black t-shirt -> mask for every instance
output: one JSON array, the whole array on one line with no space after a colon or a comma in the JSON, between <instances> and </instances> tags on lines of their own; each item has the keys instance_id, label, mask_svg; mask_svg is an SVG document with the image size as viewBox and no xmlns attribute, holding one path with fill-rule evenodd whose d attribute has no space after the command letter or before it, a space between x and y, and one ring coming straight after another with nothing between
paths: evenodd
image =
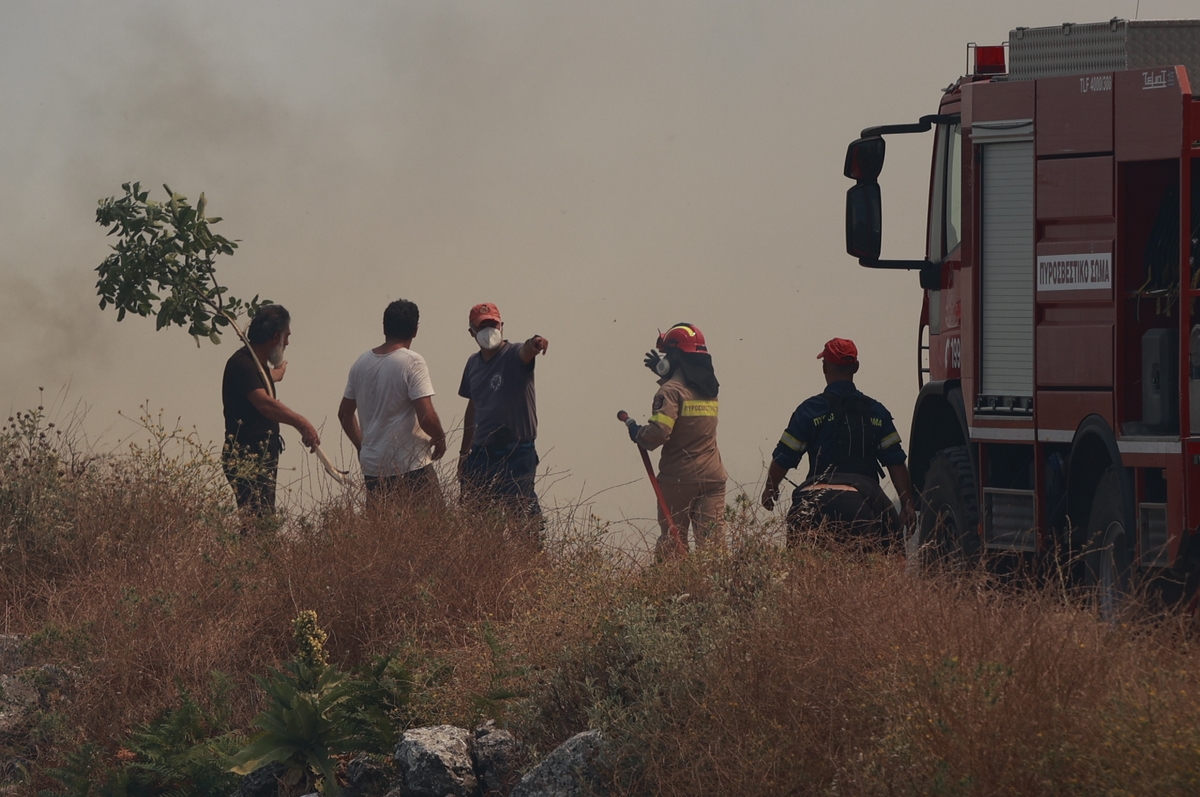
<instances>
[{"instance_id":1,"label":"black t-shirt","mask_svg":"<svg viewBox=\"0 0 1200 797\"><path fill-rule=\"evenodd\" d=\"M241 446L259 446L269 441L271 450L278 452L281 448L280 427L278 422L269 420L256 409L247 396L256 389L266 389L270 396L271 390L265 387L251 351L243 346L228 359L223 375L222 392L226 440L232 439ZM273 384L269 370L267 370L268 379Z\"/></svg>"},{"instance_id":2,"label":"black t-shirt","mask_svg":"<svg viewBox=\"0 0 1200 797\"><path fill-rule=\"evenodd\" d=\"M478 445L501 445L535 440L537 431L536 400L534 382L534 359L527 364L520 359L521 344L506 341L490 360L484 360L481 351L470 356L465 367L458 395L474 402L474 443Z\"/></svg>"}]
</instances>

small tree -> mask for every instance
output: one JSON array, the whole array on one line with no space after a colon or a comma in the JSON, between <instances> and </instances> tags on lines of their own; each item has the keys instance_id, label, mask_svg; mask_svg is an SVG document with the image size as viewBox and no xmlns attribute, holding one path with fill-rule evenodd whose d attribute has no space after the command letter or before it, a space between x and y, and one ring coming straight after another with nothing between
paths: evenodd
<instances>
[{"instance_id":1,"label":"small tree","mask_svg":"<svg viewBox=\"0 0 1200 797\"><path fill-rule=\"evenodd\" d=\"M185 197L164 184L169 202L151 201L138 182L122 184L125 196L100 199L95 220L117 238L113 251L96 269L99 275L97 286L101 310L112 304L118 311L118 322L129 313L144 317L156 315L156 330L172 325L185 326L198 345L204 337L219 345L222 331L230 327L250 350L268 394L275 396L274 387L238 320L244 312L249 318L271 300L261 300L257 294L247 301L233 297L217 280L215 266L218 255L232 255L238 243L213 232L210 228L222 219L205 215L206 199L202 192L194 208ZM328 473L343 484L345 473L338 470L319 447L313 449Z\"/></svg>"}]
</instances>

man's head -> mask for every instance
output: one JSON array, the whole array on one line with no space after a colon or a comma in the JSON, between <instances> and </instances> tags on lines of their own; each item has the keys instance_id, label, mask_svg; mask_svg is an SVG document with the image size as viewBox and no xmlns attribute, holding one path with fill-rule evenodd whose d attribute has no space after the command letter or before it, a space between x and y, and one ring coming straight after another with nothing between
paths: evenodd
<instances>
[{"instance_id":1,"label":"man's head","mask_svg":"<svg viewBox=\"0 0 1200 797\"><path fill-rule=\"evenodd\" d=\"M483 328L490 326L502 327L502 320L496 304L484 302L476 305L471 308L469 315L469 325L473 335Z\"/></svg>"},{"instance_id":2,"label":"man's head","mask_svg":"<svg viewBox=\"0 0 1200 797\"><path fill-rule=\"evenodd\" d=\"M857 348L851 339L833 338L827 342L817 358L823 360L823 370L827 383L838 381L852 381L859 368Z\"/></svg>"},{"instance_id":3,"label":"man's head","mask_svg":"<svg viewBox=\"0 0 1200 797\"><path fill-rule=\"evenodd\" d=\"M278 366L282 359L284 350L288 344L290 336L290 315L284 307L277 304L268 304L260 308L250 322L246 335L252 346L270 346L268 360L273 367Z\"/></svg>"},{"instance_id":4,"label":"man's head","mask_svg":"<svg viewBox=\"0 0 1200 797\"><path fill-rule=\"evenodd\" d=\"M499 311L495 304L486 302L478 304L471 308L469 315L469 333L477 342L485 353L497 349L501 345L503 324ZM487 331L494 328L495 332Z\"/></svg>"},{"instance_id":5,"label":"man's head","mask_svg":"<svg viewBox=\"0 0 1200 797\"><path fill-rule=\"evenodd\" d=\"M419 322L419 310L416 304L410 301L400 299L390 303L385 310L383 317L383 329L386 338L390 340L411 340L417 333Z\"/></svg>"}]
</instances>

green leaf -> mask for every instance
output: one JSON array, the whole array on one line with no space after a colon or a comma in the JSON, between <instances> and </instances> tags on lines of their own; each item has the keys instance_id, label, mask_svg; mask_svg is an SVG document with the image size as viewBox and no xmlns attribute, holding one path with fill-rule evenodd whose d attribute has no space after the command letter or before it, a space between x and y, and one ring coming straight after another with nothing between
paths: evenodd
<instances>
[{"instance_id":1,"label":"green leaf","mask_svg":"<svg viewBox=\"0 0 1200 797\"><path fill-rule=\"evenodd\" d=\"M261 733L252 738L248 745L233 756L230 771L243 775L249 774L263 765L276 761L287 761L295 751L293 747L286 743L282 743L273 735L266 733Z\"/></svg>"}]
</instances>

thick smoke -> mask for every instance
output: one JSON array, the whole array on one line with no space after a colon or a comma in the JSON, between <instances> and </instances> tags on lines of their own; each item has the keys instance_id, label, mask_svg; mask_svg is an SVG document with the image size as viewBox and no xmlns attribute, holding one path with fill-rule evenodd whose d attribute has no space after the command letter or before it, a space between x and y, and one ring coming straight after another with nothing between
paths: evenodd
<instances>
[{"instance_id":1,"label":"thick smoke","mask_svg":"<svg viewBox=\"0 0 1200 797\"><path fill-rule=\"evenodd\" d=\"M563 501L640 478L638 459L613 416L619 408L645 418L655 383L640 361L659 329L684 316L705 330L722 384L720 444L734 481L753 483L796 402L821 388L816 351L832 335L855 338L863 355L862 385L890 406L903 430L913 398L919 292L913 275L864 272L842 250L842 166L845 144L867 125L912 120L935 109L939 90L961 72L965 41L1002 41L1010 27L1112 16L1081 2L964 9L961 4L668 2L217 3L77 2L0 9L0 141L4 192L0 194L0 402L20 408L39 386L64 384L93 406L88 420L112 440L128 432L116 411L134 412L144 399L213 439L220 437L219 374L234 342L197 349L180 329L155 333L151 319L117 319L96 307L93 270L108 252L94 204L133 178L159 192L162 181L193 197L204 190L225 234L243 242L219 273L236 295L262 294L290 307L295 332L280 398L324 427L325 449L349 455L333 417L350 363L379 340L381 311L390 298L418 302L423 320L415 346L430 362L438 410L448 422L465 409L455 390L469 353L466 310L479 300L499 303L511 339L538 333L550 339L550 354L538 363L540 450L550 471L569 474L551 491ZM928 183L928 142L890 144L885 180L885 245L899 256L918 256L923 248L922 195ZM640 483L605 493L597 505L607 517L652 515L649 487ZM294 438L284 466L305 462ZM1160 3L1154 14L1187 13L1181 4Z\"/></svg>"}]
</instances>

